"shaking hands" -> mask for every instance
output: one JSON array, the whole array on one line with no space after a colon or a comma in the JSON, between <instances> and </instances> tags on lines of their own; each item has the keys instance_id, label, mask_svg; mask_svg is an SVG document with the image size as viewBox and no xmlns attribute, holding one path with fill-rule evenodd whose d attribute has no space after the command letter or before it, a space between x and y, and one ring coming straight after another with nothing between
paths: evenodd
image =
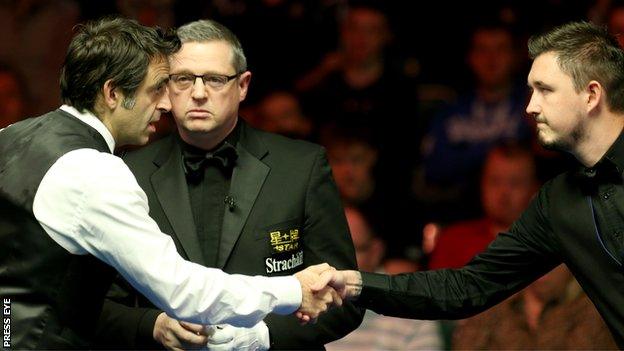
<instances>
[{"instance_id":1,"label":"shaking hands","mask_svg":"<svg viewBox=\"0 0 624 351\"><path fill-rule=\"evenodd\" d=\"M339 271L327 264L327 263L311 266L299 272L294 275L299 281L301 285L303 294L302 303L296 314L302 324L313 322L323 313L333 306L342 306L342 299L358 297L361 290L361 276L359 272L355 271Z\"/></svg>"}]
</instances>

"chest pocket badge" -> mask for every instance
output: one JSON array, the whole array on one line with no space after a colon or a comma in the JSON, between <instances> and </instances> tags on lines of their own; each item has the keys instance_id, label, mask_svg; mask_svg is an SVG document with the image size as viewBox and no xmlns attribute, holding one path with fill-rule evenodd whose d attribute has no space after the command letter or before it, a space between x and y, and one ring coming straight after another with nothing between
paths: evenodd
<instances>
[{"instance_id":1,"label":"chest pocket badge","mask_svg":"<svg viewBox=\"0 0 624 351\"><path fill-rule=\"evenodd\" d=\"M293 269L302 265L303 265L303 251L300 244L300 236L299 229L288 229L284 230L275 230L268 233L270 246L271 246L271 256L266 258L265 259L265 265L266 273L277 273Z\"/></svg>"},{"instance_id":2,"label":"chest pocket badge","mask_svg":"<svg viewBox=\"0 0 624 351\"><path fill-rule=\"evenodd\" d=\"M291 229L289 230L279 230L273 231L269 233L271 249L272 254L276 254L298 250L300 246L299 239L299 229Z\"/></svg>"}]
</instances>

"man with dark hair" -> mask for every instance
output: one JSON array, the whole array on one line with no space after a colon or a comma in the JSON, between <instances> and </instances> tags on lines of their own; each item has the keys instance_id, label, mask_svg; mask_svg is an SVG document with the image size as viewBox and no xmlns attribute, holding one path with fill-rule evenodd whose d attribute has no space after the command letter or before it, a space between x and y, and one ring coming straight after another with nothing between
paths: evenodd
<instances>
[{"instance_id":1,"label":"man with dark hair","mask_svg":"<svg viewBox=\"0 0 624 351\"><path fill-rule=\"evenodd\" d=\"M163 232L171 235L181 256L205 266L220 268L229 273L275 276L291 274L311 265L323 262L342 269L354 269L357 265L345 217L324 151L321 147L302 141L297 141L251 128L238 116L239 104L246 98L251 78L241 43L230 30L215 21L201 20L181 26L177 32L182 42L181 50L170 57L171 71L170 92L173 116L179 132L128 155L124 159L148 197L150 213ZM209 347L224 349L321 349L325 343L342 337L357 327L362 320L362 312L349 303L320 317L318 323L302 328L295 317L270 315L252 328L218 327ZM185 348L206 346L191 339L195 330L201 330L201 326L182 325L167 312L125 289L127 293L121 295L115 289L116 301L124 304L107 303L100 323L103 328L102 341L107 347L138 348L153 348L156 341L168 348ZM224 344L214 340L230 340ZM220 334L233 335L222 339Z\"/></svg>"},{"instance_id":2,"label":"man with dark hair","mask_svg":"<svg viewBox=\"0 0 624 351\"><path fill-rule=\"evenodd\" d=\"M538 138L543 145L572 153L580 163L578 169L561 174L544 185L528 208L506 233L500 233L488 248L461 269L441 270L394 276L389 276L349 271L326 273L326 277L346 297L357 298L360 305L386 315L415 318L440 319L463 318L487 309L520 290L562 262L567 265L605 320L619 347L624 347L624 302L622 264L624 260L624 207L624 189L622 175L624 167L624 54L617 41L604 29L588 23L578 22L564 25L529 40L529 52L534 61L527 81L533 92L526 110L537 122Z\"/></svg>"},{"instance_id":3,"label":"man with dark hair","mask_svg":"<svg viewBox=\"0 0 624 351\"><path fill-rule=\"evenodd\" d=\"M171 107L167 87L169 76L168 56L177 52L181 46L178 38L126 19L106 19L81 26L67 52L61 78L63 106L42 116L16 123L0 131L0 193L36 219L38 225L25 225L16 230L0 231L3 246L0 252L0 296L10 301L10 332L8 336L10 347L16 349L89 348L105 294L113 279L113 267L153 303L177 318L201 324L228 323L239 326L253 326L268 313L289 314L298 309L306 311L307 319L314 318L332 301L341 302L330 287L323 294L312 296L309 286L327 266L320 265L292 276L275 278L235 276L187 262L179 256L170 237L162 234L148 214L148 201L125 164L112 153L116 145L146 143L156 121ZM1 216L13 216L3 211Z\"/></svg>"}]
</instances>

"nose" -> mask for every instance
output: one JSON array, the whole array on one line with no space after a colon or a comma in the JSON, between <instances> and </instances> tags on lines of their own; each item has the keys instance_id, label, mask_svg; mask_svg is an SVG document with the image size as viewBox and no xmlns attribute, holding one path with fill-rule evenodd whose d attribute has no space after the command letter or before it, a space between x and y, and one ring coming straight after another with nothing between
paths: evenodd
<instances>
[{"instance_id":1,"label":"nose","mask_svg":"<svg viewBox=\"0 0 624 351\"><path fill-rule=\"evenodd\" d=\"M529 116L533 117L537 116L540 112L540 108L536 98L535 93L532 93L528 104L526 108L526 111Z\"/></svg>"},{"instance_id":2,"label":"nose","mask_svg":"<svg viewBox=\"0 0 624 351\"><path fill-rule=\"evenodd\" d=\"M207 93L206 90L207 90L203 80L201 77L196 77L195 81L192 87L192 97L195 99L202 99L206 98Z\"/></svg>"},{"instance_id":3,"label":"nose","mask_svg":"<svg viewBox=\"0 0 624 351\"><path fill-rule=\"evenodd\" d=\"M166 91L165 92L161 97L159 101L158 100L157 108L161 113L165 113L170 111L172 107L168 89L169 88L165 87Z\"/></svg>"}]
</instances>

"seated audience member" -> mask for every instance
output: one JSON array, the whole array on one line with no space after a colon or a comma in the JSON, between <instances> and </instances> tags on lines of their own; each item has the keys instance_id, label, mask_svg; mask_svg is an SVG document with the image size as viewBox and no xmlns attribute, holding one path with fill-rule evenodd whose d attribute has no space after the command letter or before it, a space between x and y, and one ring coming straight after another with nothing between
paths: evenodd
<instances>
[{"instance_id":1,"label":"seated audience member","mask_svg":"<svg viewBox=\"0 0 624 351\"><path fill-rule=\"evenodd\" d=\"M312 123L302 112L299 101L295 95L286 91L275 91L263 97L256 109L255 121L258 128L267 131L298 139L309 139L312 132Z\"/></svg>"},{"instance_id":2,"label":"seated audience member","mask_svg":"<svg viewBox=\"0 0 624 351\"><path fill-rule=\"evenodd\" d=\"M383 316L368 310L360 327L343 338L326 345L327 350L356 350L360 351L373 350L441 350L443 345L439 329L439 321L410 320ZM372 272L384 272L381 264L384 254L384 243L374 232L361 212L353 207L345 207L345 213L355 248L357 261L360 270Z\"/></svg>"},{"instance_id":3,"label":"seated audience member","mask_svg":"<svg viewBox=\"0 0 624 351\"><path fill-rule=\"evenodd\" d=\"M531 141L531 122L525 117L526 89L523 84L517 84L520 77L517 73L519 55L516 50L514 35L508 27L498 23L489 23L478 26L472 33L470 47L465 57L474 78L474 85L467 91L459 96L457 102L440 111L433 119L422 144L422 163L417 170L414 193L422 204L424 215L432 220L453 221L462 220L478 215L477 187L480 168L483 164L488 150L498 143L510 141ZM475 199L470 203L466 202Z\"/></svg>"},{"instance_id":4,"label":"seated audience member","mask_svg":"<svg viewBox=\"0 0 624 351\"><path fill-rule=\"evenodd\" d=\"M538 188L538 181L536 175L535 161L531 151L516 144L503 144L492 149L488 154L481 176L481 201L484 213L484 217L451 225L441 231L430 257L429 264L429 269L452 268L462 267L478 253L484 250L499 232L507 231L512 223L517 219L526 207Z\"/></svg>"},{"instance_id":5,"label":"seated audience member","mask_svg":"<svg viewBox=\"0 0 624 351\"><path fill-rule=\"evenodd\" d=\"M459 322L454 334L452 348L458 350L566 350L570 349L591 350L609 350L617 348L605 324L589 299L582 290L565 265L562 264L533 283L522 291L495 307L469 319Z\"/></svg>"},{"instance_id":6,"label":"seated audience member","mask_svg":"<svg viewBox=\"0 0 624 351\"><path fill-rule=\"evenodd\" d=\"M371 131L366 128L345 128L334 125L328 125L321 132L321 144L327 148L328 160L344 205L356 206L362 210L375 228L382 228L386 234L387 256L394 258L412 258L406 250L410 244L418 245L418 230L414 229L414 234L405 228L417 228L413 211L409 206L409 196L395 189L390 179L380 176L379 171L383 167L379 162L379 150L370 141Z\"/></svg>"},{"instance_id":7,"label":"seated audience member","mask_svg":"<svg viewBox=\"0 0 624 351\"><path fill-rule=\"evenodd\" d=\"M355 129L349 130L332 126L324 129L321 135L321 144L326 147L329 161L342 201L347 205L363 207L367 207L374 201L373 197L376 187L374 171L376 167L378 156L378 150L369 142L367 130L363 129Z\"/></svg>"}]
</instances>

